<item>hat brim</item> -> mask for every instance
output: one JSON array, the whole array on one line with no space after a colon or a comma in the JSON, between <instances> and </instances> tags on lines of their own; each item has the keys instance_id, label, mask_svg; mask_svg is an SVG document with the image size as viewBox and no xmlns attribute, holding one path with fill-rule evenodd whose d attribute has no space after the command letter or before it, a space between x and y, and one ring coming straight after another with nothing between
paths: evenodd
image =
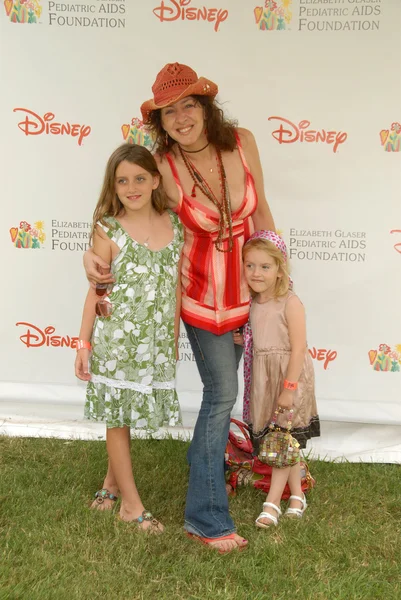
<instances>
[{"instance_id":1,"label":"hat brim","mask_svg":"<svg viewBox=\"0 0 401 600\"><path fill-rule=\"evenodd\" d=\"M215 97L218 92L218 86L213 82L201 76L195 83L190 85L182 92L176 96L171 98L167 103L159 105L156 104L153 99L149 99L142 104L140 108L144 123L148 122L150 113L155 110L159 110L168 106L186 97L194 95Z\"/></svg>"}]
</instances>

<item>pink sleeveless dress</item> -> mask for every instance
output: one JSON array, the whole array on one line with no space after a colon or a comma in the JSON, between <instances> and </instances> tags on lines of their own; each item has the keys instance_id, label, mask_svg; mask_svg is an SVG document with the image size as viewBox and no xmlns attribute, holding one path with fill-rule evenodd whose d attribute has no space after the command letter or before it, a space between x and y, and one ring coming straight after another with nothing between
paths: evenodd
<instances>
[{"instance_id":1,"label":"pink sleeveless dress","mask_svg":"<svg viewBox=\"0 0 401 600\"><path fill-rule=\"evenodd\" d=\"M291 352L291 348L285 314L286 303L290 297L294 295L291 291L285 296L260 304L253 300L250 312L250 322L253 339L253 352L250 401L250 422L255 439L260 439L267 431L274 411L283 388ZM313 363L308 351L306 349L302 372L298 382L298 388L294 393L294 409L292 433L300 443L301 448L305 448L307 440L320 435L320 426L314 389L315 383ZM277 424L283 427L287 426L288 413L279 416Z\"/></svg>"}]
</instances>

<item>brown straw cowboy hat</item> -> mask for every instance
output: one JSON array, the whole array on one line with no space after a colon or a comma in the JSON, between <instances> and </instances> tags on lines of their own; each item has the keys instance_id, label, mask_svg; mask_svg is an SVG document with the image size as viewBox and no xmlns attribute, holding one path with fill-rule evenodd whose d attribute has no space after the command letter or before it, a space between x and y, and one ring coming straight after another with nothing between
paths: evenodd
<instances>
[{"instance_id":1,"label":"brown straw cowboy hat","mask_svg":"<svg viewBox=\"0 0 401 600\"><path fill-rule=\"evenodd\" d=\"M197 95L216 97L218 90L218 86L211 81L203 77L198 77L195 71L186 65L178 63L169 63L159 72L152 87L153 95L153 99L146 100L141 106L141 111L144 123L148 122L149 118L151 112L168 106L177 101L188 96Z\"/></svg>"}]
</instances>

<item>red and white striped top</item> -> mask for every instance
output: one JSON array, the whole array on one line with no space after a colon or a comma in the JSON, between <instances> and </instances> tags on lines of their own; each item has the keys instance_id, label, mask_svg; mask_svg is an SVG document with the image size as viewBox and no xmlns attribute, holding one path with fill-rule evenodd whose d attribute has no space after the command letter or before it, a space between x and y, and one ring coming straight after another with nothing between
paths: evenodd
<instances>
[{"instance_id":1,"label":"red and white striped top","mask_svg":"<svg viewBox=\"0 0 401 600\"><path fill-rule=\"evenodd\" d=\"M182 272L182 302L181 317L185 323L220 335L244 325L248 321L250 293L243 274L242 255L242 247L253 232L253 223L251 217L257 206L257 195L252 175L247 165L238 135L236 135L238 150L245 170L245 191L243 201L237 210L232 213L233 231L233 247L231 252L219 252L213 242L217 239L219 226L219 216L216 209L204 205L192 197L184 194L173 157L167 153L167 158L180 194L180 201L175 210L185 228L185 240L183 249ZM228 228L221 245L228 247Z\"/></svg>"}]
</instances>

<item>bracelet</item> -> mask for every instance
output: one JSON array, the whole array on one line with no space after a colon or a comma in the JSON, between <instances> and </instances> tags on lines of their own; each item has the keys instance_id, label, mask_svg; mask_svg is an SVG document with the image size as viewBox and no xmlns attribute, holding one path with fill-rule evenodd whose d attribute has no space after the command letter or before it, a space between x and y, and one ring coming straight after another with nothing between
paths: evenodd
<instances>
[{"instance_id":1,"label":"bracelet","mask_svg":"<svg viewBox=\"0 0 401 600\"><path fill-rule=\"evenodd\" d=\"M79 339L77 342L76 349L77 351L81 349L86 349L90 351L92 350L92 347L89 341Z\"/></svg>"},{"instance_id":2,"label":"bracelet","mask_svg":"<svg viewBox=\"0 0 401 600\"><path fill-rule=\"evenodd\" d=\"M293 391L297 389L298 387L298 382L291 382L287 380L284 380L284 384L283 384L285 389L291 390Z\"/></svg>"}]
</instances>

